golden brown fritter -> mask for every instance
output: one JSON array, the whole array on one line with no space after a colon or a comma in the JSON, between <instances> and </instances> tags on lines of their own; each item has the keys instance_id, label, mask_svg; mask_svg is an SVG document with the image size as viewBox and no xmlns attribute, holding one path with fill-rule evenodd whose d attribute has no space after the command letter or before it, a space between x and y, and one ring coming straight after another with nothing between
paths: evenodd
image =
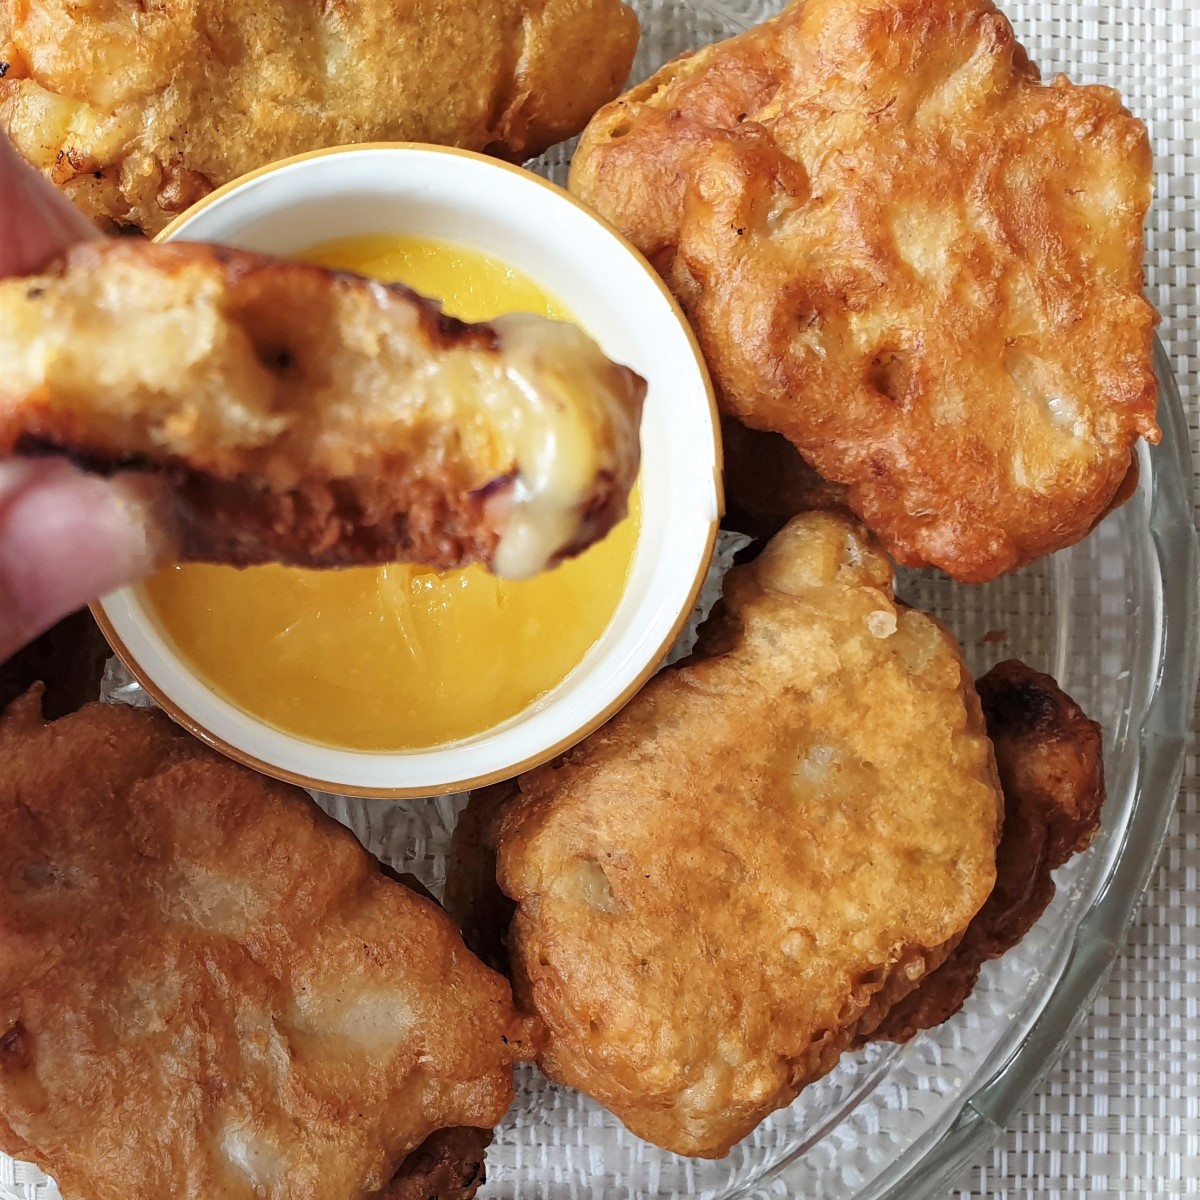
<instances>
[{"instance_id":1,"label":"golden brown fritter","mask_svg":"<svg viewBox=\"0 0 1200 1200\"><path fill-rule=\"evenodd\" d=\"M478 560L504 576L525 577L587 547L623 517L639 463L639 426L645 381L607 359L593 341L572 325L522 313L471 326L443 315L439 306L403 288L321 268L218 247L109 240L79 244L41 275L0 281L0 452L59 452L99 471L140 467L164 473L176 502L184 559L243 564L271 561L318 567L409 560L446 568Z\"/></svg>"},{"instance_id":2,"label":"golden brown fritter","mask_svg":"<svg viewBox=\"0 0 1200 1200\"><path fill-rule=\"evenodd\" d=\"M936 621L894 602L890 566L853 521L821 513L794 520L753 563L728 573L721 610L703 631L697 657L653 680L621 713L557 764L527 773L499 821L498 878L517 906L509 937L515 991L521 1006L541 1017L548 1031L539 1062L551 1078L581 1089L607 1106L637 1135L681 1154L718 1157L809 1082L831 1070L844 1050L944 959L993 888L1000 791L976 696L954 640Z\"/></svg>"},{"instance_id":3,"label":"golden brown fritter","mask_svg":"<svg viewBox=\"0 0 1200 1200\"><path fill-rule=\"evenodd\" d=\"M846 487L822 479L788 440L779 434L751 429L727 414L720 416L724 454L724 488L727 508L721 526L757 538L771 537L798 514L811 510L850 513ZM1126 475L1109 505L1093 523L1093 527L1136 492L1140 477L1139 460L1134 452Z\"/></svg>"},{"instance_id":4,"label":"golden brown fritter","mask_svg":"<svg viewBox=\"0 0 1200 1200\"><path fill-rule=\"evenodd\" d=\"M0 121L22 153L100 223L135 225L152 234L212 189L264 164L302 152L352 143L405 140L455 145L520 160L578 132L598 107L613 98L626 79L638 40L638 19L620 0L198 0L157 0L151 4L114 0L0 0Z\"/></svg>"},{"instance_id":5,"label":"golden brown fritter","mask_svg":"<svg viewBox=\"0 0 1200 1200\"><path fill-rule=\"evenodd\" d=\"M1105 796L1101 730L1052 679L1013 659L998 665L976 682L989 738L993 744L1004 800L1004 827L997 853L997 880L992 893L946 961L892 1009L868 1039L906 1041L921 1030L934 1027L956 1014L975 986L982 963L1001 956L1021 941L1054 897L1053 871L1087 848L1098 829ZM509 974L507 935L515 906L499 889L495 879L499 829L504 809L519 791L513 782L474 792L455 829L445 902L471 950L500 972Z\"/></svg>"},{"instance_id":6,"label":"golden brown fritter","mask_svg":"<svg viewBox=\"0 0 1200 1200\"><path fill-rule=\"evenodd\" d=\"M1151 346L1156 314L1142 293L1143 223L1151 195L1152 165L1147 132L1108 87L1076 87L1060 75L1045 87L991 0L806 0L746 33L668 65L592 119L572 165L571 189L624 232L658 267L697 329L725 409L752 427L784 433L825 480L847 487L849 503L903 565L934 565L963 581L985 581L1079 540L1118 495L1137 439L1159 440Z\"/></svg>"},{"instance_id":7,"label":"golden brown fritter","mask_svg":"<svg viewBox=\"0 0 1200 1200\"><path fill-rule=\"evenodd\" d=\"M1004 954L1021 940L1045 910L1056 892L1050 873L1088 846L1098 829L1105 795L1101 730L1052 679L1012 659L996 666L976 683L1004 794L1004 827L997 853L997 885L946 962L890 1011L873 1037L903 1042L957 1013L977 983L981 964Z\"/></svg>"},{"instance_id":8,"label":"golden brown fritter","mask_svg":"<svg viewBox=\"0 0 1200 1200\"><path fill-rule=\"evenodd\" d=\"M51 724L42 723L36 690L10 707L0 728L0 1148L55 1175L66 1200L159 1200L163 1197L295 1200L384 1196L409 1154L440 1129L494 1126L511 1102L511 1062L528 1054L530 1022L514 1011L508 984L468 953L452 923L438 907L388 879L348 832L326 817L300 790L257 775L192 740L160 713L96 704ZM396 1185L436 1165L413 1162Z\"/></svg>"}]
</instances>

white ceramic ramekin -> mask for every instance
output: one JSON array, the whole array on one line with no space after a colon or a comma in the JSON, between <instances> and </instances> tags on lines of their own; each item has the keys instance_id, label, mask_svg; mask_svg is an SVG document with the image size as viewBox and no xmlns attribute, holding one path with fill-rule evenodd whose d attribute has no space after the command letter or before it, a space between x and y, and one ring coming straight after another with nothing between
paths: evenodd
<instances>
[{"instance_id":1,"label":"white ceramic ramekin","mask_svg":"<svg viewBox=\"0 0 1200 1200\"><path fill-rule=\"evenodd\" d=\"M596 728L631 697L656 667L689 615L709 562L722 505L719 434L712 390L696 341L672 297L644 259L613 230L561 189L526 171L460 150L418 145L371 145L316 152L267 167L214 192L163 232L163 239L217 242L285 256L329 239L364 234L408 233L468 246L508 261L561 301L610 357L637 370L649 383L642 427L642 529L627 587L610 626L569 678L521 714L484 734L443 747L403 753L370 753L333 748L288 735L228 702L192 671L153 621L137 587L105 597L93 610L116 652L161 706L198 736L258 770L324 791L382 797L446 793L501 779L549 759Z\"/></svg>"}]
</instances>

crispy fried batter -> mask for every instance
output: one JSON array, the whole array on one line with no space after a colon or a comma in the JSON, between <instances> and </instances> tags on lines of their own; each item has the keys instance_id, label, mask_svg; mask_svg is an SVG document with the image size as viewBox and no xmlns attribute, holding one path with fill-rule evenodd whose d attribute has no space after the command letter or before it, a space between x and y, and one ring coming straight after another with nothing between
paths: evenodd
<instances>
[{"instance_id":1,"label":"crispy fried batter","mask_svg":"<svg viewBox=\"0 0 1200 1200\"><path fill-rule=\"evenodd\" d=\"M783 435L751 429L727 414L722 414L721 423L724 452L724 484L727 509L721 526L757 538L770 538L799 513L810 511L850 512L846 487L822 479ZM1092 528L1136 493L1140 477L1139 459L1134 452L1125 478L1107 507L1094 522Z\"/></svg>"},{"instance_id":2,"label":"crispy fried batter","mask_svg":"<svg viewBox=\"0 0 1200 1200\"><path fill-rule=\"evenodd\" d=\"M516 995L548 1028L540 1064L551 1078L579 1088L611 1108L635 1134L682 1154L719 1157L766 1116L834 1066L843 1050L947 955L993 887L1000 791L975 692L952 637L933 619L895 604L889 565L854 522L822 513L794 520L753 563L727 575L722 609L704 628L697 657L653 680L619 715L560 762L524 775L499 824L498 883L518 903L509 938Z\"/></svg>"},{"instance_id":3,"label":"crispy fried batter","mask_svg":"<svg viewBox=\"0 0 1200 1200\"><path fill-rule=\"evenodd\" d=\"M845 487L822 480L790 442L781 435L750 429L731 416L722 415L721 426L724 455L724 483L727 508L723 526L756 538L771 537L799 513L810 511L848 512Z\"/></svg>"},{"instance_id":4,"label":"crispy fried batter","mask_svg":"<svg viewBox=\"0 0 1200 1200\"><path fill-rule=\"evenodd\" d=\"M1045 87L991 0L808 0L738 37L670 64L593 118L573 162L571 187L651 257L692 318L727 410L755 428L783 432L824 479L848 487L849 502L901 564L938 566L962 581L985 581L1080 539L1119 494L1137 437L1158 441L1151 341L1156 314L1142 294L1143 221L1151 195L1152 168L1148 134L1109 88L1074 86L1061 76Z\"/></svg>"},{"instance_id":5,"label":"crispy fried batter","mask_svg":"<svg viewBox=\"0 0 1200 1200\"><path fill-rule=\"evenodd\" d=\"M439 1131L431 1136L406 1158L395 1178L380 1196L380 1200L471 1200L486 1180L485 1154L492 1137L490 1131L465 1127Z\"/></svg>"},{"instance_id":6,"label":"crispy fried batter","mask_svg":"<svg viewBox=\"0 0 1200 1200\"><path fill-rule=\"evenodd\" d=\"M41 721L36 690L11 706L0 728L0 1147L53 1173L68 1200L149 1200L223 1197L319 1200L407 1194L388 1190L393 1178L419 1178L437 1165L404 1161L437 1130L495 1125L512 1098L511 1062L527 1054L531 1023L514 1012L508 985L469 954L449 919L434 905L386 878L349 832L325 817L300 790L254 774L187 737L160 713L94 704L51 725Z\"/></svg>"},{"instance_id":7,"label":"crispy fried batter","mask_svg":"<svg viewBox=\"0 0 1200 1200\"><path fill-rule=\"evenodd\" d=\"M645 382L613 363L577 327L529 315L504 316L488 324L465 325L409 290L307 265L211 246L111 241L80 244L42 275L0 282L0 452L51 450L101 470L142 466L165 473L177 502L185 558L243 565L271 560L306 566L335 566L413 559L444 569L476 560L509 577L527 576L593 543L622 518L639 463L638 429Z\"/></svg>"},{"instance_id":8,"label":"crispy fried batter","mask_svg":"<svg viewBox=\"0 0 1200 1200\"><path fill-rule=\"evenodd\" d=\"M59 0L0 0L0 123L22 152L91 216L103 222L135 225L152 234L208 192L256 167L302 152L351 143L404 140L451 144L520 160L578 132L598 107L613 98L626 79L638 40L638 19L620 0L286 0L160 0L150 5L118 0L93 0L85 5Z\"/></svg>"},{"instance_id":9,"label":"crispy fried batter","mask_svg":"<svg viewBox=\"0 0 1200 1200\"><path fill-rule=\"evenodd\" d=\"M1053 680L1016 660L1000 663L978 681L977 688L995 755L1005 803L1003 834L997 852L997 885L947 961L890 1011L873 1037L905 1042L921 1030L934 1027L958 1012L975 986L982 964L1005 953L1021 940L1049 905L1055 890L1051 874L1074 854L1086 849L1098 829L1105 795L1101 730Z\"/></svg>"},{"instance_id":10,"label":"crispy fried batter","mask_svg":"<svg viewBox=\"0 0 1200 1200\"><path fill-rule=\"evenodd\" d=\"M946 961L889 1011L877 1029L859 1039L906 1041L956 1014L976 985L982 963L1001 956L1020 942L1054 897L1053 871L1087 848L1098 829L1105 796L1101 730L1050 678L1014 660L998 664L976 684L996 760L1005 806L1003 832L997 851L997 881L992 893ZM499 822L506 804L518 793L515 782L475 791L454 832L451 867L447 882L447 909L459 924L470 949L501 973L509 973L506 937L514 909L511 901L501 893L495 878Z\"/></svg>"}]
</instances>

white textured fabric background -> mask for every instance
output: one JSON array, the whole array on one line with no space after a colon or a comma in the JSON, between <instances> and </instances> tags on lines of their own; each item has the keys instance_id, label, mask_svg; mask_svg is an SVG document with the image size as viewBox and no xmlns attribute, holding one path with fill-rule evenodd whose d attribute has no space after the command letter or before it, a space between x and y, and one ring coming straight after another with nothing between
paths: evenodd
<instances>
[{"instance_id":1,"label":"white textured fabric background","mask_svg":"<svg viewBox=\"0 0 1200 1200\"><path fill-rule=\"evenodd\" d=\"M1079 1197L1176 1197L1200 1195L1200 762L1194 728L1182 793L1160 867L1108 984L1065 1055L991 1153L963 1179L954 1199L1063 1200ZM1120 89L1130 107L1149 124L1157 158L1157 192L1148 230L1148 286L1164 318L1160 333L1174 367L1189 418L1194 462L1200 468L1200 73L1200 0L998 0L1046 74L1065 69L1077 81L1108 83Z\"/></svg>"},{"instance_id":2,"label":"white textured fabric background","mask_svg":"<svg viewBox=\"0 0 1200 1200\"><path fill-rule=\"evenodd\" d=\"M1179 805L1159 870L1107 987L1071 1047L988 1158L964 1180L960 1197L1018 1198L1200 1196L1200 778L1195 725ZM1149 124L1157 161L1156 196L1148 230L1148 286L1163 318L1160 334L1174 366L1189 419L1194 463L1200 464L1200 229L1200 0L1108 0L1102 3L1016 3L999 0L1046 72L1066 68L1076 80L1108 83L1121 90L1129 107Z\"/></svg>"}]
</instances>

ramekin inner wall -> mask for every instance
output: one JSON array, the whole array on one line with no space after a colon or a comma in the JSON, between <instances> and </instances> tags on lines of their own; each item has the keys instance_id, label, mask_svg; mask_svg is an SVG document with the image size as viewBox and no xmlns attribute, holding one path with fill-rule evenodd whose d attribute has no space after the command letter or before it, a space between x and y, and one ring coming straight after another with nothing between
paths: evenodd
<instances>
[{"instance_id":1,"label":"ramekin inner wall","mask_svg":"<svg viewBox=\"0 0 1200 1200\"><path fill-rule=\"evenodd\" d=\"M719 508L715 436L708 386L691 341L657 280L608 230L573 202L534 177L464 154L426 148L369 149L309 157L260 174L195 211L171 236L287 255L331 239L369 234L408 234L466 245L511 263L561 302L611 357L638 370L650 383L642 430L642 528L625 593L607 630L567 679L534 706L493 730L449 747L396 754L357 753L303 742L250 717L212 692L181 663L131 588L105 600L104 611L135 664L204 732L271 769L353 791L436 792L468 780L507 774L569 741L620 702L664 651L705 567Z\"/></svg>"}]
</instances>

